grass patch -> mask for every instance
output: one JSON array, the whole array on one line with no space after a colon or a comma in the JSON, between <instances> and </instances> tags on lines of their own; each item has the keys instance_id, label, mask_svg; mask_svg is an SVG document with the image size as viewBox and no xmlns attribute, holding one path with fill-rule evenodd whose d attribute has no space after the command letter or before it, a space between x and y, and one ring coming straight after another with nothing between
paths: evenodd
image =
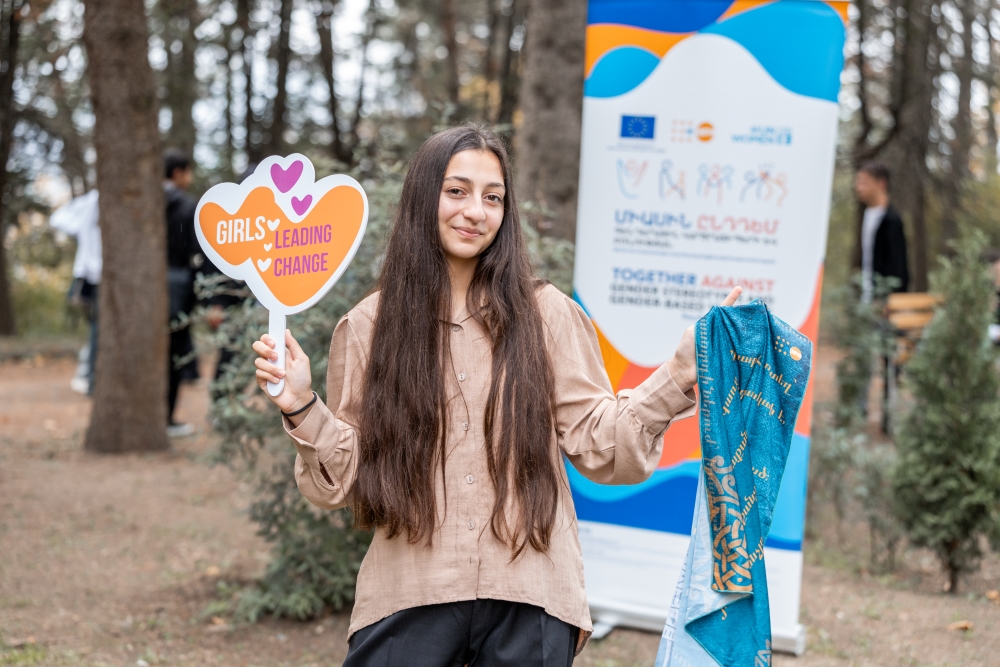
<instances>
[{"instance_id":1,"label":"grass patch","mask_svg":"<svg viewBox=\"0 0 1000 667\"><path fill-rule=\"evenodd\" d=\"M0 665L32 665L37 664L44 660L46 656L45 649L35 644L27 644L23 646L15 648L6 648L0 649Z\"/></svg>"}]
</instances>

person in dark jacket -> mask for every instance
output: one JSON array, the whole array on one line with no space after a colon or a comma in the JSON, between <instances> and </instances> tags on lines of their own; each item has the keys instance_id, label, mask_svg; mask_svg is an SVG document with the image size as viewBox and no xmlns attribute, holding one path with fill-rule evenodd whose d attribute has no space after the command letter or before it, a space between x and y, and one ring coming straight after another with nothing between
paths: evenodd
<instances>
[{"instance_id":1,"label":"person in dark jacket","mask_svg":"<svg viewBox=\"0 0 1000 667\"><path fill-rule=\"evenodd\" d=\"M902 219L889 202L889 171L883 164L869 161L860 167L855 180L855 192L858 199L865 207L860 239L863 282L863 297L866 302L871 300L875 275L894 278L899 281L892 291L904 292L908 289L909 279L906 241Z\"/></svg>"},{"instance_id":2,"label":"person in dark jacket","mask_svg":"<svg viewBox=\"0 0 1000 667\"><path fill-rule=\"evenodd\" d=\"M193 425L174 421L174 414L181 381L197 368L193 360L187 364L179 365L176 360L188 356L193 350L193 346L189 326L177 327L178 318L191 312L194 305L192 258L200 249L196 236L194 216L197 204L185 193L193 179L193 169L190 159L181 152L170 150L164 154L164 191L166 203L167 245L169 299L171 330L170 336L168 388L168 436L178 437L195 433Z\"/></svg>"},{"instance_id":3,"label":"person in dark jacket","mask_svg":"<svg viewBox=\"0 0 1000 667\"><path fill-rule=\"evenodd\" d=\"M904 292L908 290L909 278L906 242L903 223L898 213L890 204L888 191L889 183L889 170L878 162L869 162L862 165L855 177L855 192L858 199L865 207L861 229L862 299L866 303L872 300L876 276L895 279L896 283L892 288L892 292ZM883 355L883 405L882 426L883 432L888 432L890 385L896 378L891 377L891 360ZM868 415L868 390L860 396L862 413Z\"/></svg>"}]
</instances>

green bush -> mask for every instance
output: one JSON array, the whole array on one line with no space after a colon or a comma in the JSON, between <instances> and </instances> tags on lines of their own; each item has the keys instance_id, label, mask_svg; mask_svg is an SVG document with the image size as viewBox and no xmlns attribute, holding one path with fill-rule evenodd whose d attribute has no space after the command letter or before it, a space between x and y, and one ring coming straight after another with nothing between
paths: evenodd
<instances>
[{"instance_id":1,"label":"green bush","mask_svg":"<svg viewBox=\"0 0 1000 667\"><path fill-rule=\"evenodd\" d=\"M7 261L10 268L10 290L16 328L19 337L34 339L39 337L68 336L83 337L88 329L85 314L70 307L67 300L67 293L72 282L72 267L76 244L47 225L45 216L35 213L24 215L20 224L11 228L7 238Z\"/></svg>"},{"instance_id":2,"label":"green bush","mask_svg":"<svg viewBox=\"0 0 1000 667\"><path fill-rule=\"evenodd\" d=\"M990 537L1000 545L1000 379L996 365L997 354L986 333L993 314L994 288L979 257L986 240L979 231L968 232L955 246L955 257L941 259L941 265L932 278L932 286L944 299L907 366L906 381L914 400L900 427L897 439L899 460L892 479L899 519L911 543L934 550L948 575L951 592L956 593L959 575L977 567L981 554L981 538Z\"/></svg>"},{"instance_id":3,"label":"green bush","mask_svg":"<svg viewBox=\"0 0 1000 667\"><path fill-rule=\"evenodd\" d=\"M903 537L903 532L897 518L897 500L891 484L898 460L894 446L872 442L866 437L862 436L861 446L856 449L853 462L855 483L854 494L862 509L869 528L870 552L870 566L873 572L894 571L896 564L896 554Z\"/></svg>"},{"instance_id":4,"label":"green bush","mask_svg":"<svg viewBox=\"0 0 1000 667\"><path fill-rule=\"evenodd\" d=\"M892 353L894 338L889 324L884 315L887 296L898 284L898 279L875 276L872 299L868 304L861 300L862 277L859 271L854 277L851 284L832 290L831 296L835 314L832 320L831 328L836 344L844 354L837 364L837 379L838 399L835 409L835 420L838 427L852 429L863 427L865 419L864 407L871 377L879 358Z\"/></svg>"}]
</instances>

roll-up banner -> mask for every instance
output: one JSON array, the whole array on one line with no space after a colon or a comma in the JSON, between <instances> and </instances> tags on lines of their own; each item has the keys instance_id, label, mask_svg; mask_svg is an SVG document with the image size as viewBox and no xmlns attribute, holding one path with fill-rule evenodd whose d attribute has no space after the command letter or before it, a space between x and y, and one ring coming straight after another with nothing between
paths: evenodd
<instances>
[{"instance_id":1,"label":"roll-up banner","mask_svg":"<svg viewBox=\"0 0 1000 667\"><path fill-rule=\"evenodd\" d=\"M760 298L777 315L815 342L835 152L839 94L848 3L805 0L590 0L586 44L585 81L574 295L596 326L608 374L615 391L635 387L671 356L683 332L739 284L745 288L741 303ZM656 472L642 485L613 487L591 483L570 467L569 475L579 520L589 600L598 633L616 625L662 630L690 536L700 454L697 419L687 419L670 427ZM798 620L812 400L811 380L798 420L765 551L775 649L802 653L806 635Z\"/></svg>"}]
</instances>

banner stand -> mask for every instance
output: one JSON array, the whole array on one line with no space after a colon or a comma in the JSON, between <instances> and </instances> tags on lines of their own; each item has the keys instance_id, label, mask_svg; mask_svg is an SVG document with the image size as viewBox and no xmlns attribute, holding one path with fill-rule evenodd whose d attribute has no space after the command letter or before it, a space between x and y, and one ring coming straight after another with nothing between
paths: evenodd
<instances>
[{"instance_id":1,"label":"banner stand","mask_svg":"<svg viewBox=\"0 0 1000 667\"><path fill-rule=\"evenodd\" d=\"M636 387L669 358L684 332L739 284L744 290L740 303L761 299L774 314L816 343L839 111L838 104L848 3L836 0L589 0L574 285L574 297L595 324L610 383L615 391ZM690 535L700 455L697 419L674 423L667 432L660 461L650 480L636 486L602 487L567 466L579 523L588 595L598 637L618 626L661 631L667 618ZM799 413L765 551L774 650L800 655L805 649L805 628L799 623L806 493L812 414L812 389L809 385Z\"/></svg>"}]
</instances>

